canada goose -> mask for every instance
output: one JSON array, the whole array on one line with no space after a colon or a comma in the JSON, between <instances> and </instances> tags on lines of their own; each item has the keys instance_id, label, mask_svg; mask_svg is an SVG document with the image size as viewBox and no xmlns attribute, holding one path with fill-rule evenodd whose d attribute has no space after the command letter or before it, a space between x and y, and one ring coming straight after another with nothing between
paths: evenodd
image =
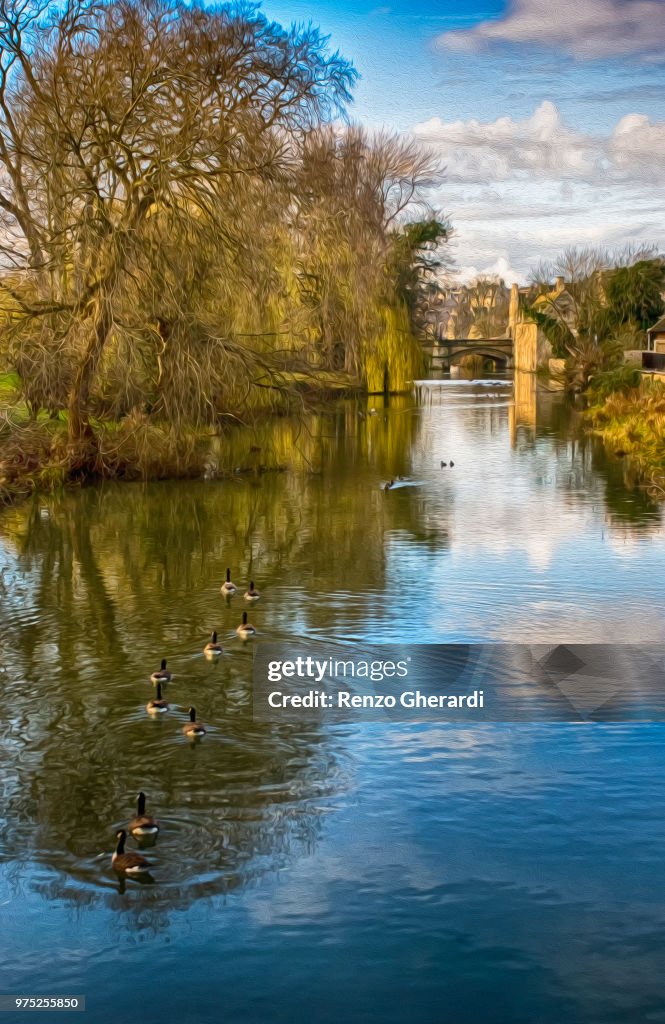
<instances>
[{"instance_id":1,"label":"canada goose","mask_svg":"<svg viewBox=\"0 0 665 1024\"><path fill-rule=\"evenodd\" d=\"M205 646L203 652L207 658L215 658L223 654L223 649L217 640L217 632L213 631L211 635L211 639Z\"/></svg>"},{"instance_id":2,"label":"canada goose","mask_svg":"<svg viewBox=\"0 0 665 1024\"><path fill-rule=\"evenodd\" d=\"M136 837L153 836L159 831L159 827L155 819L151 815L146 815L145 810L146 798L144 793L140 792L137 799L137 816L130 821L127 827L128 832Z\"/></svg>"},{"instance_id":3,"label":"canada goose","mask_svg":"<svg viewBox=\"0 0 665 1024\"><path fill-rule=\"evenodd\" d=\"M167 660L162 658L160 669L151 674L150 679L152 683L166 683L170 681L172 677L171 673L167 669Z\"/></svg>"},{"instance_id":4,"label":"canada goose","mask_svg":"<svg viewBox=\"0 0 665 1024\"><path fill-rule=\"evenodd\" d=\"M445 461L441 460L440 465L441 468L445 468L447 465L447 463Z\"/></svg>"},{"instance_id":5,"label":"canada goose","mask_svg":"<svg viewBox=\"0 0 665 1024\"><path fill-rule=\"evenodd\" d=\"M247 622L247 613L243 611L242 622L236 629L236 633L242 638L246 638L253 635L257 632L255 627Z\"/></svg>"},{"instance_id":6,"label":"canada goose","mask_svg":"<svg viewBox=\"0 0 665 1024\"><path fill-rule=\"evenodd\" d=\"M150 699L146 705L146 711L150 714L157 714L167 712L169 709L169 704L162 696L162 689L161 682L157 682L157 693L156 698Z\"/></svg>"},{"instance_id":7,"label":"canada goose","mask_svg":"<svg viewBox=\"0 0 665 1024\"><path fill-rule=\"evenodd\" d=\"M452 468L454 467L455 463L451 460L449 464L449 467Z\"/></svg>"},{"instance_id":8,"label":"canada goose","mask_svg":"<svg viewBox=\"0 0 665 1024\"><path fill-rule=\"evenodd\" d=\"M244 595L245 600L249 601L254 602L260 599L260 593L255 589L254 585L254 581L252 580L248 589Z\"/></svg>"},{"instance_id":9,"label":"canada goose","mask_svg":"<svg viewBox=\"0 0 665 1024\"><path fill-rule=\"evenodd\" d=\"M231 580L231 573L230 568L227 568L226 573L226 578L225 582L221 585L221 592L228 595L231 595L235 593L237 589L235 585Z\"/></svg>"},{"instance_id":10,"label":"canada goose","mask_svg":"<svg viewBox=\"0 0 665 1024\"><path fill-rule=\"evenodd\" d=\"M136 852L125 852L125 842L127 834L125 830L121 829L115 834L118 841L116 849L112 856L112 865L115 871L120 874L135 875L143 875L148 873L152 863Z\"/></svg>"},{"instance_id":11,"label":"canada goose","mask_svg":"<svg viewBox=\"0 0 665 1024\"><path fill-rule=\"evenodd\" d=\"M188 709L190 721L184 725L182 730L185 735L189 737L197 737L205 735L206 731L205 726L200 722L196 722L196 710L193 706Z\"/></svg>"}]
</instances>

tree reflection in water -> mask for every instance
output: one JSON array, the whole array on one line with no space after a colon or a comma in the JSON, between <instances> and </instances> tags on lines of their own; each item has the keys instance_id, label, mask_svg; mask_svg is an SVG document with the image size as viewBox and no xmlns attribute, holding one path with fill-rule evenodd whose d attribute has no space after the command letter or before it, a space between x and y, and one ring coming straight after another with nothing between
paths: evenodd
<instances>
[{"instance_id":1,"label":"tree reflection in water","mask_svg":"<svg viewBox=\"0 0 665 1024\"><path fill-rule=\"evenodd\" d=\"M397 630L407 605L418 619L423 601L418 559L444 559L452 549L470 557L463 544L475 517L493 544L504 527L508 542L516 524L509 471L527 472L509 458L528 459L529 489L539 511L538 488L548 489L551 509L578 509L580 501L609 510L609 529L660 530L660 515L643 494L626 487L626 468L606 457L595 441L580 439L578 422L557 397L543 407L524 453L508 449L510 403L507 389L491 401L463 392L457 419L440 425L426 405L452 399L427 395L419 409L411 398L371 401L378 415L360 417L355 402L303 422L286 419L215 443L217 465L245 465L248 451L259 448L262 466L294 465L291 472L241 474L228 480L104 486L35 501L5 512L1 520L0 670L3 812L0 852L9 888L28 884L47 898L81 907L98 900L132 918L132 928L164 928L170 911L237 889L314 848L335 797L352 786L353 764L343 733L322 727L254 723L251 711L251 650L238 643L233 633L243 607L242 591L253 578L263 598L252 614L261 639L378 637ZM119 885L109 868L115 829L132 816L138 790L143 788L161 828L152 856L156 886ZM174 676L167 689L171 712L153 721L143 708L153 691L147 677L165 656ZM191 702L211 730L197 747L190 747L180 731ZM489 509L463 503L461 494L475 471ZM218 591L228 564L242 593L227 605ZM226 652L213 664L200 651L214 628ZM385 493L379 481L402 476L417 484ZM481 591L467 592L466 624ZM455 472L441 473L440 458L456 458ZM453 618L460 589L448 596L448 615ZM540 516L522 530L548 531ZM495 596L481 610L484 617L494 614ZM575 530L558 517L558 530ZM508 494L503 514L496 498Z\"/></svg>"}]
</instances>

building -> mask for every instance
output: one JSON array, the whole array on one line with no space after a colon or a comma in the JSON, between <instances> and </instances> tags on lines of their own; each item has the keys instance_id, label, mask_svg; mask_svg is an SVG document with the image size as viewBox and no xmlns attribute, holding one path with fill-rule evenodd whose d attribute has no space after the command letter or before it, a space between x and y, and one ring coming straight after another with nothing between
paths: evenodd
<instances>
[{"instance_id":1,"label":"building","mask_svg":"<svg viewBox=\"0 0 665 1024\"><path fill-rule=\"evenodd\" d=\"M576 335L577 307L573 297L566 287L563 277L557 277L554 288L537 296L533 302L533 308L561 322L565 323L573 335Z\"/></svg>"},{"instance_id":2,"label":"building","mask_svg":"<svg viewBox=\"0 0 665 1024\"><path fill-rule=\"evenodd\" d=\"M665 353L665 316L663 316L652 327L647 330L647 350L660 353Z\"/></svg>"}]
</instances>

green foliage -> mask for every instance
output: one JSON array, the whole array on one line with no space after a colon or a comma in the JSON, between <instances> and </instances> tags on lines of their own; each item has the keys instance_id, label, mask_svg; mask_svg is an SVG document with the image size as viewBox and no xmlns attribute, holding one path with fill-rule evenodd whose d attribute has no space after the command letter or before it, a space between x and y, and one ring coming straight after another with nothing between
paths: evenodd
<instances>
[{"instance_id":1,"label":"green foliage","mask_svg":"<svg viewBox=\"0 0 665 1024\"><path fill-rule=\"evenodd\" d=\"M398 229L393 235L393 254L396 292L406 305L412 317L415 317L426 283L443 265L442 245L450 238L450 226L439 219L431 218L426 220L409 223Z\"/></svg>"},{"instance_id":2,"label":"green foliage","mask_svg":"<svg viewBox=\"0 0 665 1024\"><path fill-rule=\"evenodd\" d=\"M592 401L599 403L604 402L611 394L625 394L639 387L642 379L640 368L634 365L624 364L616 368L600 372L592 378L589 384L589 394Z\"/></svg>"},{"instance_id":3,"label":"green foliage","mask_svg":"<svg viewBox=\"0 0 665 1024\"><path fill-rule=\"evenodd\" d=\"M609 272L604 283L604 287L609 314L610 330L616 334L621 327L634 323L640 331L645 331L665 312L665 303L661 295L665 289L665 262L661 259L641 259L631 265L619 267Z\"/></svg>"},{"instance_id":4,"label":"green foliage","mask_svg":"<svg viewBox=\"0 0 665 1024\"><path fill-rule=\"evenodd\" d=\"M558 358L566 358L569 354L569 349L574 340L573 334L565 321L550 312L544 312L531 304L525 306L524 310L527 316L537 324L551 344L553 357Z\"/></svg>"},{"instance_id":5,"label":"green foliage","mask_svg":"<svg viewBox=\"0 0 665 1024\"><path fill-rule=\"evenodd\" d=\"M12 404L16 395L20 388L20 380L17 372L11 372L9 373L0 374L0 405L5 406Z\"/></svg>"}]
</instances>

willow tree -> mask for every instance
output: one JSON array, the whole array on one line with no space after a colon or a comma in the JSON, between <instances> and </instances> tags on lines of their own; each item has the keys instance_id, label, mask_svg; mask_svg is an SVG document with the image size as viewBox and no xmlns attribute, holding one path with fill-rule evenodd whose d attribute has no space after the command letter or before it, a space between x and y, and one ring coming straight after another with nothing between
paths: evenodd
<instances>
[{"instance_id":1,"label":"willow tree","mask_svg":"<svg viewBox=\"0 0 665 1024\"><path fill-rule=\"evenodd\" d=\"M172 238L192 238L192 226L202 220L214 227L217 246L232 250L240 243L233 224L226 219L220 197L238 192L240 182L268 182L292 161L293 148L308 130L338 113L349 97L355 72L312 27L280 28L251 5L211 7L174 0L68 0L37 5L29 0L2 0L0 7L0 206L4 219L5 256L18 271L3 285L12 302L11 314L30 325L42 320L48 327L42 334L48 357L68 368L67 407L72 458L85 462L93 445L90 424L91 393L115 326L126 327L144 343L164 347L170 333L167 318L141 323L124 300L138 266L148 273L160 255L159 224L168 228Z\"/></svg>"},{"instance_id":2,"label":"willow tree","mask_svg":"<svg viewBox=\"0 0 665 1024\"><path fill-rule=\"evenodd\" d=\"M430 189L441 180L441 169L431 155L411 140L387 134L373 135L357 127L338 129L324 128L306 137L296 189L294 221L299 250L300 283L304 302L309 311L310 342L316 356L327 368L344 370L365 381L370 390L383 390L385 386L402 386L417 367L421 354L413 336L411 312L416 308L415 288L424 275L427 249L446 239L447 228L432 216L426 200ZM406 223L411 218L426 218L419 226Z\"/></svg>"}]
</instances>

